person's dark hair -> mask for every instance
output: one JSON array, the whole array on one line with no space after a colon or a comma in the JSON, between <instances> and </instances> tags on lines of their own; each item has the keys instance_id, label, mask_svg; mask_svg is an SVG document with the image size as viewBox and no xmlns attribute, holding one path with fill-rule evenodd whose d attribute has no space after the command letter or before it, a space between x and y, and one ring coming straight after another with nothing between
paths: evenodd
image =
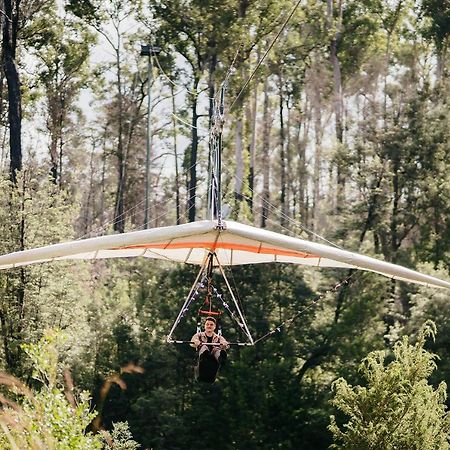
<instances>
[{"instance_id":1,"label":"person's dark hair","mask_svg":"<svg viewBox=\"0 0 450 450\"><path fill-rule=\"evenodd\" d=\"M215 323L216 325L216 319L214 317L208 316L205 320L205 324L207 321L211 321Z\"/></svg>"}]
</instances>

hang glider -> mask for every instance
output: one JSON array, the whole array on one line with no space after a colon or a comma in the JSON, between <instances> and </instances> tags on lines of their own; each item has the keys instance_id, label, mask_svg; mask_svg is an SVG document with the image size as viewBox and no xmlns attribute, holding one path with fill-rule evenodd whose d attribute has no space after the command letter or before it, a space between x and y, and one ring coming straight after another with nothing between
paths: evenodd
<instances>
[{"instance_id":1,"label":"hang glider","mask_svg":"<svg viewBox=\"0 0 450 450\"><path fill-rule=\"evenodd\" d=\"M338 248L292 237L232 221L225 221L219 228L216 220L205 220L180 225L156 228L57 244L8 254L0 256L0 269L8 269L30 264L61 260L94 259L125 257L144 257L192 264L203 265L209 253L216 254L216 265L231 266L246 264L277 262L299 264L315 267L350 268L372 271L393 279L424 285L443 288L450 288L449 282L397 265Z\"/></svg>"}]
</instances>

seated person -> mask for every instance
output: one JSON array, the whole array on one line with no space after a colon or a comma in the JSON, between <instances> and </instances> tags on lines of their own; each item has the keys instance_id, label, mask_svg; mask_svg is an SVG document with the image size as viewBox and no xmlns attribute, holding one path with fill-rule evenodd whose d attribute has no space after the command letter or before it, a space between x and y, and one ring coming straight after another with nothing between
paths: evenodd
<instances>
[{"instance_id":1,"label":"seated person","mask_svg":"<svg viewBox=\"0 0 450 450\"><path fill-rule=\"evenodd\" d=\"M200 357L209 355L209 354L214 356L218 363L222 363L226 358L226 354L225 350L229 348L229 345L225 338L215 333L216 325L216 320L212 317L207 317L204 324L204 330L195 334L191 339L191 345L197 349ZM217 345L204 345L208 343L211 344L219 344Z\"/></svg>"}]
</instances>

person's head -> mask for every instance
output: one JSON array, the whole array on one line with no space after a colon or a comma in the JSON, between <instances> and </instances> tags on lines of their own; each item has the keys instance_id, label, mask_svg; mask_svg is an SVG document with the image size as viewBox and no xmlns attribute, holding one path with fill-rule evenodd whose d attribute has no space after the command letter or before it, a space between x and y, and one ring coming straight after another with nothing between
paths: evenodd
<instances>
[{"instance_id":1,"label":"person's head","mask_svg":"<svg viewBox=\"0 0 450 450\"><path fill-rule=\"evenodd\" d=\"M216 328L216 322L215 318L211 317L207 317L205 321L204 326L206 332L214 332Z\"/></svg>"}]
</instances>

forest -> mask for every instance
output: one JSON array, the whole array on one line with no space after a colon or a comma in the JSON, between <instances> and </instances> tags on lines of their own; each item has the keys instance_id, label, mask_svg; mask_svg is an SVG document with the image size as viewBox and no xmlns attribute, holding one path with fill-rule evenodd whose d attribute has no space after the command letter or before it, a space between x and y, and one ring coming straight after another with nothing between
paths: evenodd
<instances>
[{"instance_id":1,"label":"forest","mask_svg":"<svg viewBox=\"0 0 450 450\"><path fill-rule=\"evenodd\" d=\"M450 282L450 0L1 0L0 143L0 255L70 241L188 223L207 218L211 159L210 135L215 126L215 103L223 95L221 199L224 219L374 257ZM232 346L214 384L194 380L195 350L188 345L166 343L167 335L197 275L198 266L140 257L50 262L0 270L0 449L98 449L209 450L260 449L433 450L450 449L449 385L450 381L450 290L397 281L369 271L277 263L236 265L225 270L254 336L267 336L253 346ZM176 331L178 339L189 340L197 328L195 308L186 314ZM232 342L243 337L224 313L223 334ZM229 302L227 286L218 272L212 273L214 284Z\"/></svg>"}]
</instances>

